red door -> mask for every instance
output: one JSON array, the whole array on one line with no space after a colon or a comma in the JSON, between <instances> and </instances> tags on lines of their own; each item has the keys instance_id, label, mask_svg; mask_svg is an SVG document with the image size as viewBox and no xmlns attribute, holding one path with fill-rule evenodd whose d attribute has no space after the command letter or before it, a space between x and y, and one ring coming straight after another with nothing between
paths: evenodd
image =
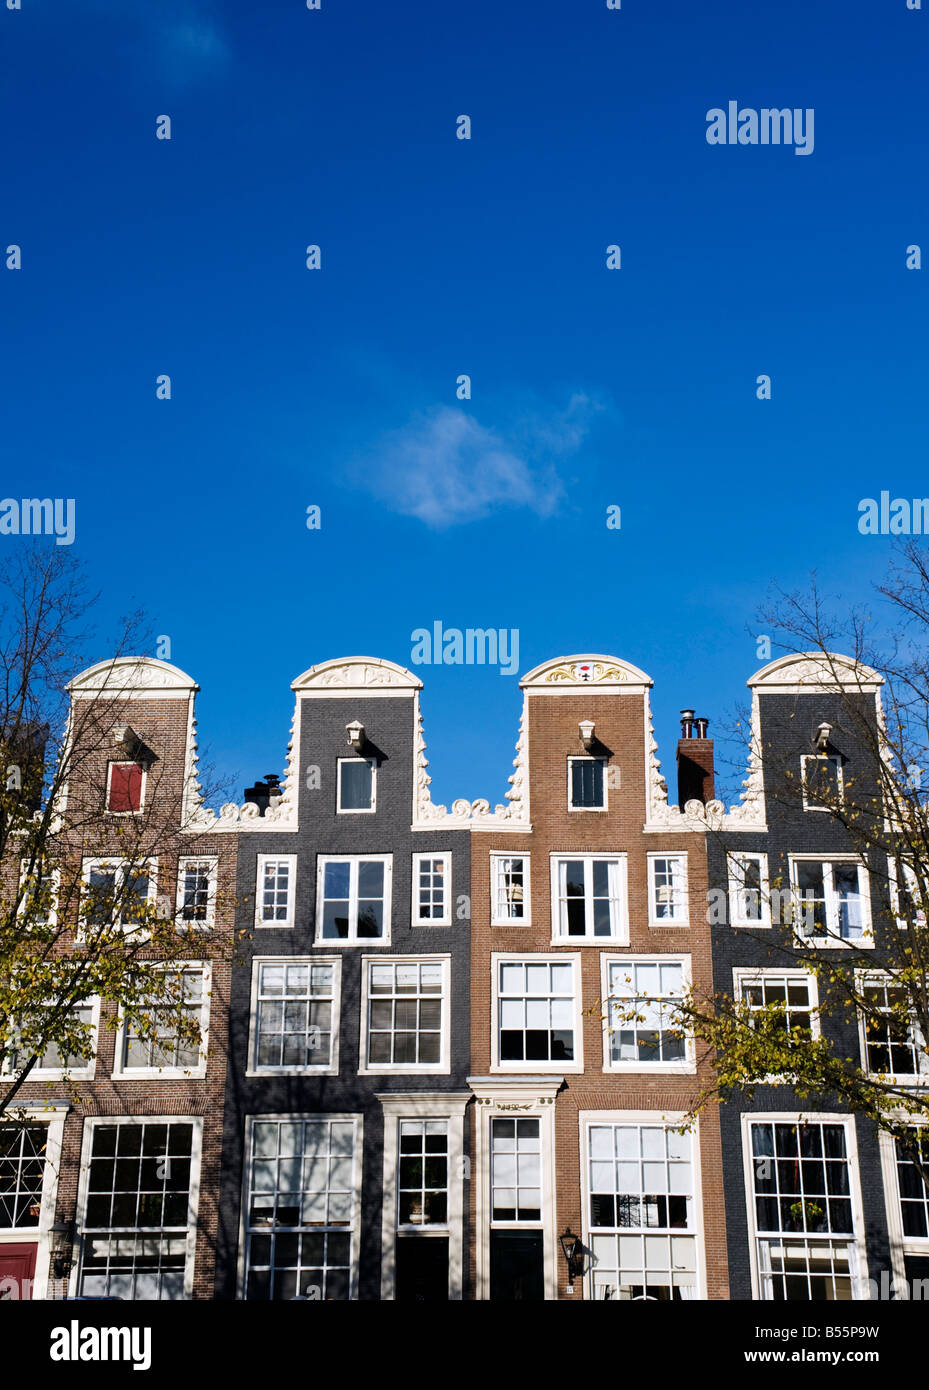
<instances>
[{"instance_id":1,"label":"red door","mask_svg":"<svg viewBox=\"0 0 929 1390\"><path fill-rule=\"evenodd\" d=\"M35 1271L37 1247L35 1243L17 1244L7 1244L0 1242L0 1300L31 1299Z\"/></svg>"}]
</instances>

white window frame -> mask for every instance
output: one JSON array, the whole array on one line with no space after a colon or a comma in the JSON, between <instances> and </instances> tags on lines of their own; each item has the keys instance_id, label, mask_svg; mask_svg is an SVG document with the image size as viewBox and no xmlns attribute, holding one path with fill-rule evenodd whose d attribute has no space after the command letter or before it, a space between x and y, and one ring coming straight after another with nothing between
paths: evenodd
<instances>
[{"instance_id":1,"label":"white window frame","mask_svg":"<svg viewBox=\"0 0 929 1390\"><path fill-rule=\"evenodd\" d=\"M339 757L337 761L337 780L336 813L342 815L360 815L375 814L377 807L377 761L373 758L349 757ZM371 806L360 808L346 808L342 806L342 768L345 763L367 763L371 769Z\"/></svg>"},{"instance_id":2,"label":"white window frame","mask_svg":"<svg viewBox=\"0 0 929 1390\"><path fill-rule=\"evenodd\" d=\"M341 974L342 956L312 955L306 956L253 956L250 996L248 1040L248 1054L245 1075L249 1077L316 1075L338 1075L341 1010ZM328 1064L270 1066L258 1064L257 1058L260 966L283 965L330 966L333 971L331 1041L331 1056Z\"/></svg>"},{"instance_id":3,"label":"white window frame","mask_svg":"<svg viewBox=\"0 0 929 1390\"><path fill-rule=\"evenodd\" d=\"M828 813L832 808L810 803L808 799L806 766L808 762L818 762L829 761L836 764L836 783L839 805L844 805L844 783L842 759L836 755L812 754L803 754L800 759L801 765L801 784L803 807L804 811Z\"/></svg>"},{"instance_id":4,"label":"white window frame","mask_svg":"<svg viewBox=\"0 0 929 1390\"><path fill-rule=\"evenodd\" d=\"M564 953L540 953L525 951L521 952L491 952L492 987L491 994L491 1070L495 1073L515 1075L526 1074L576 1074L584 1071L583 1051L582 976L580 955ZM500 1061L500 966L505 964L571 964L573 968L573 1006L574 1056L573 1061L551 1060Z\"/></svg>"},{"instance_id":5,"label":"white window frame","mask_svg":"<svg viewBox=\"0 0 929 1390\"><path fill-rule=\"evenodd\" d=\"M629 945L628 870L627 852L551 851L550 856L552 945L576 947L587 945L592 946ZM568 924L561 919L560 866L564 861L581 861L591 868L595 860L615 864L618 881L616 898L615 919L612 923L613 933L608 936L595 936L589 929L593 896L593 875L585 869L585 923L589 927L583 936L573 936L560 929Z\"/></svg>"},{"instance_id":6,"label":"white window frame","mask_svg":"<svg viewBox=\"0 0 929 1390\"><path fill-rule=\"evenodd\" d=\"M690 907L688 854L686 850L670 850L668 851L651 851L647 853L648 903L648 926L654 928L669 928L690 927ZM657 911L656 861L661 860L679 859L683 861L683 903L678 913L673 917L658 918Z\"/></svg>"},{"instance_id":7,"label":"white window frame","mask_svg":"<svg viewBox=\"0 0 929 1390\"><path fill-rule=\"evenodd\" d=\"M848 948L873 949L875 945L871 911L870 876L867 866L853 853L801 853L789 855L789 874L792 905L797 919L792 924L795 949L802 949L807 945L819 949L829 948L844 949ZM831 928L837 923L837 905L834 893L833 864L855 864L858 872L859 896L862 903L862 936L844 938ZM827 924L830 928L830 935L826 937L807 936L804 931L805 900L800 895L796 870L799 863L814 863L823 865L824 890L826 901Z\"/></svg>"},{"instance_id":8,"label":"white window frame","mask_svg":"<svg viewBox=\"0 0 929 1390\"><path fill-rule=\"evenodd\" d=\"M377 1094L384 1113L381 1301L395 1300L396 1294L396 1243L398 1237L423 1239L447 1237L449 1252L449 1301L460 1301L463 1297L464 1240L463 1233L465 1162L465 1111L471 1096L471 1092L418 1092ZM444 1120L448 1127L448 1197L447 1222L418 1228L400 1227L398 1222L399 1154L400 1123L404 1120L430 1120Z\"/></svg>"},{"instance_id":9,"label":"white window frame","mask_svg":"<svg viewBox=\"0 0 929 1390\"><path fill-rule=\"evenodd\" d=\"M730 925L755 929L764 929L771 927L771 908L768 869L768 857L766 853L755 851L727 851L727 868L729 895ZM761 916L757 921L744 916L743 909L744 878L740 884L739 872L740 862L748 859L757 860L760 866L760 904Z\"/></svg>"},{"instance_id":10,"label":"white window frame","mask_svg":"<svg viewBox=\"0 0 929 1390\"><path fill-rule=\"evenodd\" d=\"M452 922L452 851L439 851L437 852L415 852L412 857L411 924L418 927L450 926ZM440 859L444 865L443 873L444 885L444 910L441 917L420 918L419 913L419 876L421 864L425 861L435 861Z\"/></svg>"},{"instance_id":11,"label":"white window frame","mask_svg":"<svg viewBox=\"0 0 929 1390\"><path fill-rule=\"evenodd\" d=\"M147 766L134 758L108 760L106 782L104 810L104 815L117 817L134 816L142 814L145 808L148 771ZM108 809L111 791L112 773L113 766L138 766L141 770L140 799L138 810L118 812Z\"/></svg>"},{"instance_id":12,"label":"white window frame","mask_svg":"<svg viewBox=\"0 0 929 1390\"><path fill-rule=\"evenodd\" d=\"M356 853L352 854L318 854L317 859L317 895L315 933L314 938L315 944L326 949L368 949L391 944L393 855L380 853ZM349 934L345 939L323 937L323 916L325 897L325 867L331 863L347 863L354 867L350 878L355 887L350 887L349 905L350 927ZM358 865L362 862L381 862L384 866L383 935L379 937L358 937L357 932L358 902Z\"/></svg>"},{"instance_id":13,"label":"white window frame","mask_svg":"<svg viewBox=\"0 0 929 1390\"><path fill-rule=\"evenodd\" d=\"M589 755L570 755L567 759L567 808L570 813L578 812L585 813L601 813L609 810L608 785L608 770L609 762L608 758ZM602 785L603 789L603 803L599 806L576 806L572 800L572 772L573 764L578 762L596 762L601 764L603 769Z\"/></svg>"},{"instance_id":14,"label":"white window frame","mask_svg":"<svg viewBox=\"0 0 929 1390\"><path fill-rule=\"evenodd\" d=\"M733 998L736 1003L744 1003L742 992L743 985L770 978L786 981L801 980L806 983L810 1002L810 1025L812 1039L818 1039L821 1035L821 1027L819 1009L818 981L814 972L798 967L741 967L733 969ZM783 1077L772 1073L767 1075L759 1084L776 1085L791 1084L784 1081Z\"/></svg>"},{"instance_id":15,"label":"white window frame","mask_svg":"<svg viewBox=\"0 0 929 1390\"><path fill-rule=\"evenodd\" d=\"M897 872L897 866L893 855L887 855L888 871L888 885L890 894L891 906L898 928L906 930L909 924L901 915L900 887ZM915 874L910 864L901 861L904 877L916 884ZM916 924L925 927L925 914L921 909L917 909Z\"/></svg>"},{"instance_id":16,"label":"white window frame","mask_svg":"<svg viewBox=\"0 0 929 1390\"><path fill-rule=\"evenodd\" d=\"M126 1022L124 1009L119 1007L112 1079L125 1080L188 1080L203 1079L206 1075L209 1032L212 979L212 967L210 961L184 960L165 963L150 963L150 969L174 973L187 972L199 972L202 976L200 1039L197 1066L192 1068L172 1067L128 1067L125 1062L126 1036Z\"/></svg>"},{"instance_id":17,"label":"white window frame","mask_svg":"<svg viewBox=\"0 0 929 1390\"><path fill-rule=\"evenodd\" d=\"M929 1058L918 1051L920 1041L917 1022L913 1020L910 1027L914 1039L912 1044L917 1064L922 1069L912 1073L874 1072L868 1065L866 1018L862 1010L858 1010L858 1029L861 1065L863 1070L870 1078L910 1090L917 1091L929 1087ZM894 982L891 974L880 969L870 970L860 969L855 971L857 988L861 992L866 984L883 985L893 987Z\"/></svg>"},{"instance_id":18,"label":"white window frame","mask_svg":"<svg viewBox=\"0 0 929 1390\"><path fill-rule=\"evenodd\" d=\"M632 966L653 964L682 966L683 992L690 988L692 963L690 954L620 954L604 952L601 957L601 998L604 1002L603 1037L603 1069L604 1073L675 1074L694 1074L696 1070L694 1038L689 1034L684 1039L685 1051L682 1060L669 1062L645 1062L637 1059L625 1061L612 1061L611 1049L610 966Z\"/></svg>"},{"instance_id":19,"label":"white window frame","mask_svg":"<svg viewBox=\"0 0 929 1390\"><path fill-rule=\"evenodd\" d=\"M90 1006L94 1053L80 1065L70 1068L43 1068L37 1065L30 1071L27 1080L52 1080L59 1081L67 1078L71 1080L93 1080L95 1075L99 1038L100 996L89 996L85 999L73 1001L73 1008ZM16 1070L12 1067L9 1053L0 1067L0 1075L11 1076L16 1075Z\"/></svg>"},{"instance_id":20,"label":"white window frame","mask_svg":"<svg viewBox=\"0 0 929 1390\"><path fill-rule=\"evenodd\" d=\"M53 1277L52 1262L53 1225L55 1221L65 1118L71 1107L69 1102L61 1100L24 1101L22 1106L15 1106L16 1118L11 1121L9 1116L0 1115L0 1125L5 1121L15 1123L21 1118L26 1125L41 1124L47 1127L46 1145L39 1222L35 1227L0 1227L0 1249L5 1245L36 1245L36 1259L31 1294L32 1299L43 1300L48 1297L49 1283ZM4 1281L0 1281L1 1291Z\"/></svg>"},{"instance_id":21,"label":"white window frame","mask_svg":"<svg viewBox=\"0 0 929 1390\"><path fill-rule=\"evenodd\" d=\"M490 914L490 926L531 926L530 852L509 853L504 851L490 851L490 891L491 895ZM503 874L502 864L513 859L521 859L523 866L523 901L524 913L522 917L498 915L498 880Z\"/></svg>"},{"instance_id":22,"label":"white window frame","mask_svg":"<svg viewBox=\"0 0 929 1390\"><path fill-rule=\"evenodd\" d=\"M861 1193L855 1119L854 1115L823 1112L742 1112L743 1172L745 1187L749 1253L753 1300L766 1301L761 1290L761 1276L758 1263L758 1243L760 1239L776 1239L776 1233L768 1237L759 1235L756 1224L754 1179L751 1127L755 1124L801 1124L805 1122L840 1125L845 1129L846 1156L848 1164L853 1233L850 1237L824 1235L822 1241L845 1242L853 1249L855 1258L850 1262L850 1273L853 1302L868 1297L868 1276L865 1225ZM798 1232L796 1240L817 1242L817 1237L807 1238Z\"/></svg>"},{"instance_id":23,"label":"white window frame","mask_svg":"<svg viewBox=\"0 0 929 1390\"><path fill-rule=\"evenodd\" d=\"M71 1300L77 1296L83 1267L84 1248L87 1240L102 1236L108 1239L119 1239L119 1229L108 1232L87 1231L85 1227L93 1133L97 1126L108 1124L158 1124L171 1123L192 1125L190 1186L189 1190L183 1301L192 1300L198 1224L198 1215L203 1136L203 1117L195 1115L156 1115L127 1115L89 1116L84 1120L76 1212L73 1264L68 1295ZM124 1234L144 1238L145 1227L125 1228Z\"/></svg>"},{"instance_id":24,"label":"white window frame","mask_svg":"<svg viewBox=\"0 0 929 1390\"><path fill-rule=\"evenodd\" d=\"M48 915L43 923L36 922L32 925L53 928L58 925L58 913L61 885L61 869L57 867L49 868L47 875L51 888L51 901ZM20 860L19 875L17 891L22 889L24 879L28 874L28 866L31 860L27 857ZM25 916L28 910L28 895L24 894L21 898L17 912L18 919Z\"/></svg>"},{"instance_id":25,"label":"white window frame","mask_svg":"<svg viewBox=\"0 0 929 1390\"><path fill-rule=\"evenodd\" d=\"M565 1077L560 1076L474 1076L467 1079L477 1102L474 1118L475 1158L475 1192L476 1300L485 1301L490 1298L490 1235L492 1229L542 1231L542 1268L546 1301L558 1298L558 1282L565 1262L558 1243L555 1200L555 1097ZM492 1220L491 1167L491 1121L495 1119L513 1119L514 1105L520 1118L538 1119L542 1154L542 1216L539 1222L497 1227Z\"/></svg>"},{"instance_id":26,"label":"white window frame","mask_svg":"<svg viewBox=\"0 0 929 1390\"><path fill-rule=\"evenodd\" d=\"M144 871L148 877L148 892L146 901L149 907L157 902L158 857L145 858L137 862L114 856L98 856L83 858L81 875L82 895L79 924L75 939L80 943L86 940L85 922L83 914L83 904L90 881L91 872L96 868L115 869L117 874L118 892L123 890L128 869L137 874ZM143 940L151 936L145 927L124 926L121 917L109 924L115 930L122 930L125 935Z\"/></svg>"},{"instance_id":27,"label":"white window frame","mask_svg":"<svg viewBox=\"0 0 929 1390\"><path fill-rule=\"evenodd\" d=\"M255 889L255 929L293 929L295 922L296 881L298 856L294 854L265 853L257 855ZM287 912L286 918L282 920L262 920L261 915L262 910L263 882L266 864L285 862L289 864Z\"/></svg>"},{"instance_id":28,"label":"white window frame","mask_svg":"<svg viewBox=\"0 0 929 1390\"><path fill-rule=\"evenodd\" d=\"M380 953L376 955L363 955L361 961L361 1008L357 1075L450 1075L451 1068L451 957L448 953L397 955ZM369 983L371 965L418 965L423 963L440 965L442 970L441 1009L440 1062L416 1063L405 1062L393 1063L371 1063L368 1059L369 1033L369 1004L371 999Z\"/></svg>"},{"instance_id":29,"label":"white window frame","mask_svg":"<svg viewBox=\"0 0 929 1390\"><path fill-rule=\"evenodd\" d=\"M739 967L733 969L733 991L735 1002L743 1003L742 986L763 980L803 981L807 985L810 1004L809 1010L811 1034L814 1039L821 1037L821 1029L819 1013L818 981L815 973L800 967Z\"/></svg>"},{"instance_id":30,"label":"white window frame","mask_svg":"<svg viewBox=\"0 0 929 1390\"><path fill-rule=\"evenodd\" d=\"M599 1125L657 1126L672 1130L682 1125L687 1118L685 1112L668 1112L661 1110L580 1110L578 1115L581 1186L581 1223L582 1243L588 1249L592 1249L592 1237L603 1229L590 1226L590 1203L589 1128ZM680 1233L695 1240L696 1300L707 1299L707 1283L700 1139L700 1124L698 1119L691 1127L692 1198L694 1219L693 1229ZM582 1277L587 1297L593 1299L593 1265Z\"/></svg>"},{"instance_id":31,"label":"white window frame","mask_svg":"<svg viewBox=\"0 0 929 1390\"><path fill-rule=\"evenodd\" d=\"M177 884L176 920L180 929L196 930L208 930L214 927L215 923L218 871L218 855L187 855L178 859ZM208 865L208 896L206 916L202 921L183 918L184 901L183 884L184 873L190 865Z\"/></svg>"},{"instance_id":32,"label":"white window frame","mask_svg":"<svg viewBox=\"0 0 929 1390\"><path fill-rule=\"evenodd\" d=\"M892 1271L895 1280L906 1283L905 1257L909 1257L929 1258L929 1235L922 1238L904 1233L902 1207L896 1151L896 1139L891 1135L882 1130L878 1136ZM918 1121L913 1121L911 1128L919 1128ZM913 1298L914 1294L908 1287L908 1295ZM885 1296L881 1290L879 1297ZM901 1112L900 1119L905 1119Z\"/></svg>"},{"instance_id":33,"label":"white window frame","mask_svg":"<svg viewBox=\"0 0 929 1390\"><path fill-rule=\"evenodd\" d=\"M237 1268L238 1299L247 1300L248 1257L250 1232L248 1203L250 1187L250 1159L254 1124L263 1122L350 1121L354 1122L354 1137L352 1163L352 1217L349 1230L350 1242L349 1302L357 1299L358 1291L362 1203L362 1160L364 1145L364 1115L359 1112L277 1112L246 1116L244 1140ZM294 1229L301 1231L306 1230L302 1226Z\"/></svg>"}]
</instances>

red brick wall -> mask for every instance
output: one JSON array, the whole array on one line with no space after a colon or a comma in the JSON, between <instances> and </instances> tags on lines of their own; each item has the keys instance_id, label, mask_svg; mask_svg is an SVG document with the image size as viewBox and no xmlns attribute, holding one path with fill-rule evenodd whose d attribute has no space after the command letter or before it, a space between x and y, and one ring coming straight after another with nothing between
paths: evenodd
<instances>
[{"instance_id":1,"label":"red brick wall","mask_svg":"<svg viewBox=\"0 0 929 1390\"><path fill-rule=\"evenodd\" d=\"M472 839L472 1073L491 1074L492 951L571 952L581 956L583 1007L594 1012L583 1020L583 1074L569 1074L556 1102L556 1230L582 1230L578 1111L592 1109L686 1111L693 1103L701 1082L710 1074L703 1063L695 1076L603 1073L601 1012L595 1007L601 995L600 947L574 942L552 947L550 852L558 851L627 853L630 954L681 953L690 955L694 985L712 991L710 929L705 919L707 871L704 837L697 833L645 833L645 721L642 695L601 694L592 689L569 693L528 695L531 834L474 833ZM717 1110L712 1106L700 1117L699 1130L707 1293L710 1299L728 1298L720 1140ZM567 756L585 754L578 733L579 720L595 720L595 737L612 752L609 767L619 766L621 786L609 788L607 811L567 811ZM691 908L689 926L649 928L647 904L647 852L686 850ZM531 855L531 926L490 927L490 851ZM477 1215L472 1192L471 1229L476 1232ZM602 949L614 955L618 948L611 942ZM558 1297L567 1297L561 1277ZM476 1276L472 1241L472 1279Z\"/></svg>"},{"instance_id":2,"label":"red brick wall","mask_svg":"<svg viewBox=\"0 0 929 1390\"><path fill-rule=\"evenodd\" d=\"M158 856L157 891L176 901L177 858L200 855L217 856L217 912L212 930L191 930L189 959L210 961L212 969L206 1073L202 1079L113 1079L114 1057L116 1004L102 1003L95 1080L69 1083L28 1081L17 1095L17 1103L36 1103L52 1098L76 1100L65 1119L55 1221L69 1221L80 1215L76 1210L84 1121L88 1116L202 1116L203 1126L193 1298L212 1298L225 1080L236 874L236 836L179 833L188 726L189 701L184 694L177 698L131 699L96 704L93 719L84 729L89 752L80 754L68 787L65 840L74 854L68 879L79 885L81 858L137 855L149 848ZM107 761L127 758L106 732L119 722L128 724L158 759L148 775L143 809L139 816L103 815ZM65 1297L69 1281L50 1279L48 1298ZM61 950L72 950L70 938L62 943Z\"/></svg>"}]
</instances>

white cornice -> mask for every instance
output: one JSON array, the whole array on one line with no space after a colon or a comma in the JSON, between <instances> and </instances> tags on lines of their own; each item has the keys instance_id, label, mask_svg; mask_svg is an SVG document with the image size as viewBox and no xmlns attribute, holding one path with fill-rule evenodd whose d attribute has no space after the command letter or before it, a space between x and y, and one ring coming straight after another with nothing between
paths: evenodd
<instances>
[{"instance_id":1,"label":"white cornice","mask_svg":"<svg viewBox=\"0 0 929 1390\"><path fill-rule=\"evenodd\" d=\"M478 1105L519 1105L527 1107L553 1104L557 1093L564 1084L565 1077L561 1075L514 1075L504 1074L491 1076L468 1076L466 1080L474 1095Z\"/></svg>"}]
</instances>

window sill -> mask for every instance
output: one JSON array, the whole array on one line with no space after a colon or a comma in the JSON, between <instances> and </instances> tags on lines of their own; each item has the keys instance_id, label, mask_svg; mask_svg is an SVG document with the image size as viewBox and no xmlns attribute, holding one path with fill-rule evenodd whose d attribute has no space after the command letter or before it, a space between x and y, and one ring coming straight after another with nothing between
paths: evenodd
<instances>
[{"instance_id":1,"label":"window sill","mask_svg":"<svg viewBox=\"0 0 929 1390\"><path fill-rule=\"evenodd\" d=\"M656 1074L673 1075L696 1075L696 1063L688 1061L684 1063L643 1063L639 1062L613 1063L604 1066L603 1070L605 1074L627 1075L631 1074L646 1075Z\"/></svg>"},{"instance_id":2,"label":"window sill","mask_svg":"<svg viewBox=\"0 0 929 1390\"><path fill-rule=\"evenodd\" d=\"M195 1068L188 1069L170 1068L134 1068L115 1071L110 1075L112 1080L118 1082L130 1082L137 1080L195 1081L205 1079L206 1073L205 1065Z\"/></svg>"},{"instance_id":3,"label":"window sill","mask_svg":"<svg viewBox=\"0 0 929 1390\"><path fill-rule=\"evenodd\" d=\"M562 1061L547 1063L539 1061L529 1061L517 1064L495 1063L491 1069L491 1074L517 1076L577 1074L583 1073L585 1069L582 1061L566 1062Z\"/></svg>"},{"instance_id":4,"label":"window sill","mask_svg":"<svg viewBox=\"0 0 929 1390\"><path fill-rule=\"evenodd\" d=\"M363 938L355 940L347 940L340 938L327 938L317 937L312 943L314 948L331 949L366 949L391 946L390 938Z\"/></svg>"},{"instance_id":5,"label":"window sill","mask_svg":"<svg viewBox=\"0 0 929 1390\"><path fill-rule=\"evenodd\" d=\"M246 1078L253 1079L276 1077L286 1077L338 1075L338 1068L330 1063L324 1066L308 1066L247 1068L244 1074Z\"/></svg>"},{"instance_id":6,"label":"window sill","mask_svg":"<svg viewBox=\"0 0 929 1390\"><path fill-rule=\"evenodd\" d=\"M875 943L873 936L869 934L859 938L839 938L831 936L822 938L808 937L794 937L793 948L799 950L808 949L874 949Z\"/></svg>"},{"instance_id":7,"label":"window sill","mask_svg":"<svg viewBox=\"0 0 929 1390\"><path fill-rule=\"evenodd\" d=\"M451 1064L440 1065L396 1064L386 1065L362 1066L358 1067L355 1074L359 1076L385 1076L389 1075L414 1076L445 1076L451 1074Z\"/></svg>"},{"instance_id":8,"label":"window sill","mask_svg":"<svg viewBox=\"0 0 929 1390\"><path fill-rule=\"evenodd\" d=\"M626 948L630 948L630 940L628 934L624 936L576 937L554 937L549 944L553 947L582 947L587 946L612 948L618 946Z\"/></svg>"}]
</instances>

